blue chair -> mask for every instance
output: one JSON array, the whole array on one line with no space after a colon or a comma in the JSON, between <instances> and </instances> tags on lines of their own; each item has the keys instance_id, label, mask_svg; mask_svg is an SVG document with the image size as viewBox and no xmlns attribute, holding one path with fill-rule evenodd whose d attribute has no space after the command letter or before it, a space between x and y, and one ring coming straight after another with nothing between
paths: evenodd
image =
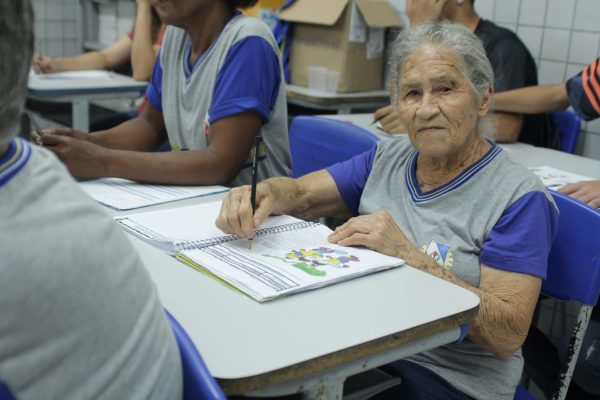
<instances>
[{"instance_id":1,"label":"blue chair","mask_svg":"<svg viewBox=\"0 0 600 400\"><path fill-rule=\"evenodd\" d=\"M569 153L574 153L581 127L581 118L575 113L571 111L557 111L549 114L556 126L560 141L560 150Z\"/></svg>"},{"instance_id":2,"label":"blue chair","mask_svg":"<svg viewBox=\"0 0 600 400\"><path fill-rule=\"evenodd\" d=\"M183 328L173 316L166 309L165 311L178 345L182 363L183 379L183 400L226 400L227 398L218 384L208 370L195 346Z\"/></svg>"},{"instance_id":3,"label":"blue chair","mask_svg":"<svg viewBox=\"0 0 600 400\"><path fill-rule=\"evenodd\" d=\"M292 177L297 178L304 175L324 168L339 162L347 160L374 147L379 139L373 134L362 128L348 122L327 118L308 116L297 116L292 122L289 134L289 142L292 161Z\"/></svg>"},{"instance_id":4,"label":"blue chair","mask_svg":"<svg viewBox=\"0 0 600 400\"><path fill-rule=\"evenodd\" d=\"M568 349L563 361L557 387L553 395L552 399L565 399L580 350L587 328L593 307L597 304L600 293L600 247L598 243L600 236L600 211L562 193L551 191L560 213L557 235L552 245L548 261L548 271L547 278L542 286L541 293L560 301L579 301L581 305L569 342ZM518 389L514 399L526 399L523 395L522 388Z\"/></svg>"}]
</instances>

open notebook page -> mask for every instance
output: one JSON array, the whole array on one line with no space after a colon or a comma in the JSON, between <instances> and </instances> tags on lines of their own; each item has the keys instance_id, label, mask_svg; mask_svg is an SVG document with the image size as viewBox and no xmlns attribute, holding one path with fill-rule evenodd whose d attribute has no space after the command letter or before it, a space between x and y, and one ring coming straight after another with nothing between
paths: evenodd
<instances>
[{"instance_id":1,"label":"open notebook page","mask_svg":"<svg viewBox=\"0 0 600 400\"><path fill-rule=\"evenodd\" d=\"M216 277L260 302L266 301L289 294L305 291L347 280L397 266L402 265L405 261L363 248L339 246L328 242L327 237L332 231L324 225L314 224L299 229L273 233L255 237L250 250L245 238L204 248L181 251L177 257L184 262L201 271Z\"/></svg>"},{"instance_id":2,"label":"open notebook page","mask_svg":"<svg viewBox=\"0 0 600 400\"><path fill-rule=\"evenodd\" d=\"M178 243L192 242L227 236L214 225L221 207L221 201L183 207L126 215L114 219L131 232L154 245L171 252L176 252ZM293 217L284 215L282 216L270 216L260 227L267 228L301 221Z\"/></svg>"}]
</instances>

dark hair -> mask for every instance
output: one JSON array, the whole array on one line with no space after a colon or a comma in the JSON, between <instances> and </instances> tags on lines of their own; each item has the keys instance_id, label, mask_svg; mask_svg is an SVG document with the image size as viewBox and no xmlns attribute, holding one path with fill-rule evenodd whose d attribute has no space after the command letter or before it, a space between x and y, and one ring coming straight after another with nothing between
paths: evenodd
<instances>
[{"instance_id":1,"label":"dark hair","mask_svg":"<svg viewBox=\"0 0 600 400\"><path fill-rule=\"evenodd\" d=\"M0 145L8 143L16 133L26 96L28 76L31 63L34 43L33 26L33 11L29 0L0 0L0 55L0 91L1 95L0 100Z\"/></svg>"},{"instance_id":2,"label":"dark hair","mask_svg":"<svg viewBox=\"0 0 600 400\"><path fill-rule=\"evenodd\" d=\"M227 0L229 6L232 10L240 8L247 8L255 5L258 1L259 0Z\"/></svg>"}]
</instances>

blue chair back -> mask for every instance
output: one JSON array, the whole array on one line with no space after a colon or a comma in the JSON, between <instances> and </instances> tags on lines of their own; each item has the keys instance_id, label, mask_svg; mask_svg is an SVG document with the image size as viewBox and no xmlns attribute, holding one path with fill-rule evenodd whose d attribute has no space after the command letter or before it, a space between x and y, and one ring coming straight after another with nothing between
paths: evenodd
<instances>
[{"instance_id":1,"label":"blue chair back","mask_svg":"<svg viewBox=\"0 0 600 400\"><path fill-rule=\"evenodd\" d=\"M559 209L558 231L549 255L547 277L542 286L541 293L562 301L577 301L582 303L570 336L566 354L561 369L556 390L552 396L552 400L561 400L566 398L571 380L591 315L592 309L598 301L600 289L600 211L589 206L573 198L558 192L550 191ZM519 385L514 397L515 400L526 400L531 398L527 390Z\"/></svg>"},{"instance_id":2,"label":"blue chair back","mask_svg":"<svg viewBox=\"0 0 600 400\"><path fill-rule=\"evenodd\" d=\"M581 126L581 118L575 113L571 111L557 111L549 114L556 126L560 141L560 150L569 153L574 153L577 143Z\"/></svg>"},{"instance_id":3,"label":"blue chair back","mask_svg":"<svg viewBox=\"0 0 600 400\"><path fill-rule=\"evenodd\" d=\"M597 303L600 292L600 211L593 208L571 197L555 191L550 191L560 211L557 235L553 243L549 256L547 277L542 287L542 293L563 301L575 300L588 305L593 305Z\"/></svg>"},{"instance_id":4,"label":"blue chair back","mask_svg":"<svg viewBox=\"0 0 600 400\"><path fill-rule=\"evenodd\" d=\"M327 118L308 116L297 116L292 122L289 134L289 142L292 161L292 177L296 178L327 167L336 163L347 160L374 147L379 138L366 130L351 123Z\"/></svg>"},{"instance_id":5,"label":"blue chair back","mask_svg":"<svg viewBox=\"0 0 600 400\"><path fill-rule=\"evenodd\" d=\"M195 346L183 328L173 316L166 309L165 311L178 345L182 363L183 379L183 400L226 400L227 398L218 384L208 370Z\"/></svg>"}]
</instances>

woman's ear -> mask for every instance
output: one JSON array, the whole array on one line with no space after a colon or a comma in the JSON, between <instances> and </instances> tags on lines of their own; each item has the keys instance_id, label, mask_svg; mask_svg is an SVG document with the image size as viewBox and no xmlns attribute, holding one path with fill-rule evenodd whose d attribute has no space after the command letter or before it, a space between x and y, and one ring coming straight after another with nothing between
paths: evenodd
<instances>
[{"instance_id":1,"label":"woman's ear","mask_svg":"<svg viewBox=\"0 0 600 400\"><path fill-rule=\"evenodd\" d=\"M494 92L493 87L490 86L481 100L481 102L479 108L478 115L481 117L485 116L489 111L492 105L493 94Z\"/></svg>"}]
</instances>

